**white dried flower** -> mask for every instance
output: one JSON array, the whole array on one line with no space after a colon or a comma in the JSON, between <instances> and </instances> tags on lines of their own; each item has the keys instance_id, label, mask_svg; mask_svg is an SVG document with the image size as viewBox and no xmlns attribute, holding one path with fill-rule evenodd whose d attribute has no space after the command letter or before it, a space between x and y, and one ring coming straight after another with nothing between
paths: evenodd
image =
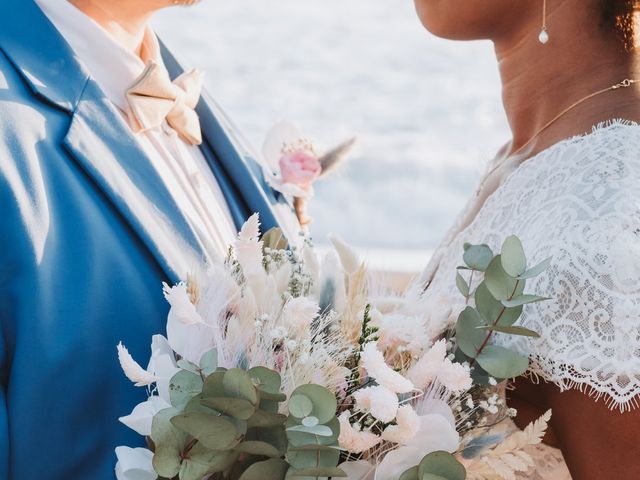
<instances>
[{"instance_id":1,"label":"white dried flower","mask_svg":"<svg viewBox=\"0 0 640 480\"><path fill-rule=\"evenodd\" d=\"M370 377L374 378L378 384L383 386L395 393L407 393L415 389L411 381L404 377L399 373L393 370L386 362L382 353L378 350L376 342L370 342L364 346L361 358L362 365Z\"/></svg>"},{"instance_id":2,"label":"white dried flower","mask_svg":"<svg viewBox=\"0 0 640 480\"><path fill-rule=\"evenodd\" d=\"M297 331L303 331L307 329L316 318L319 312L319 306L317 302L307 297L298 297L296 298L291 298L286 304L283 311L283 320L285 325L290 329Z\"/></svg>"},{"instance_id":3,"label":"white dried flower","mask_svg":"<svg viewBox=\"0 0 640 480\"><path fill-rule=\"evenodd\" d=\"M396 418L397 425L390 425L382 432L382 438L387 441L404 445L414 437L420 428L420 418L415 411L410 405L404 405L399 407Z\"/></svg>"},{"instance_id":4,"label":"white dried flower","mask_svg":"<svg viewBox=\"0 0 640 480\"><path fill-rule=\"evenodd\" d=\"M407 374L407 376L414 384L418 389L424 389L437 378L440 370L445 360L446 352L446 340L440 340L433 345L422 357L415 365L411 367Z\"/></svg>"},{"instance_id":5,"label":"white dried flower","mask_svg":"<svg viewBox=\"0 0 640 480\"><path fill-rule=\"evenodd\" d=\"M385 423L392 422L396 417L398 411L399 403L397 394L382 386L377 386L369 387L356 391L353 395L357 407L362 411L369 412L375 418Z\"/></svg>"},{"instance_id":6,"label":"white dried flower","mask_svg":"<svg viewBox=\"0 0 640 480\"><path fill-rule=\"evenodd\" d=\"M358 454L366 451L379 444L382 440L380 437L369 431L362 431L360 427L355 427L350 424L349 419L349 412L345 410L338 418L340 425L340 434L338 439L340 447L349 452Z\"/></svg>"},{"instance_id":7,"label":"white dried flower","mask_svg":"<svg viewBox=\"0 0 640 480\"><path fill-rule=\"evenodd\" d=\"M129 380L139 387L144 386L148 386L156 382L157 377L141 367L132 357L125 346L120 342L117 347L119 361L122 369Z\"/></svg>"},{"instance_id":8,"label":"white dried flower","mask_svg":"<svg viewBox=\"0 0 640 480\"><path fill-rule=\"evenodd\" d=\"M473 383L470 373L470 369L468 365L464 365L459 363L454 363L449 360L445 360L438 375L438 381L452 393L459 394L464 392L470 389Z\"/></svg>"}]
</instances>

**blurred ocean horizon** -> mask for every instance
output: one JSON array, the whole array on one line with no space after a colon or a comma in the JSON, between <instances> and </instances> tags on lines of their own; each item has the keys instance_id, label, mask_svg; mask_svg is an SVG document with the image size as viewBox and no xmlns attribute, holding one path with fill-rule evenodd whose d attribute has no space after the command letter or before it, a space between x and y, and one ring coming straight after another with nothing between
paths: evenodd
<instances>
[{"instance_id":1,"label":"blurred ocean horizon","mask_svg":"<svg viewBox=\"0 0 640 480\"><path fill-rule=\"evenodd\" d=\"M508 138L508 129L500 101L499 79L490 42L453 42L437 39L426 32L415 16L412 0L226 0L205 0L194 7L166 9L155 20L156 31L190 64L207 71L207 87L258 151L270 126L282 119L290 120L322 145L328 146L356 134L360 142L345 169L319 185L311 206L313 236L321 245L329 232L335 232L356 246L364 247L379 257L387 252L386 262L420 269L470 195L485 164Z\"/></svg>"}]
</instances>

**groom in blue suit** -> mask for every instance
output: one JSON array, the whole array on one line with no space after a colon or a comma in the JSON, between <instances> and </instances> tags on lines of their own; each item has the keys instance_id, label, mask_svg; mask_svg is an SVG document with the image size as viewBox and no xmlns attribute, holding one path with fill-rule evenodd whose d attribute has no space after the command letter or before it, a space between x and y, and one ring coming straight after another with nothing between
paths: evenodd
<instances>
[{"instance_id":1,"label":"groom in blue suit","mask_svg":"<svg viewBox=\"0 0 640 480\"><path fill-rule=\"evenodd\" d=\"M120 371L114 346L122 340L137 359L148 358L151 335L163 332L168 308L162 295L162 282L180 281L200 260L214 256L207 245L228 220L227 231L237 228L253 212L260 212L263 230L292 221L291 208L265 184L259 165L246 153L234 130L212 101L202 97L193 110L186 99L194 94L169 83L184 72L171 54L156 41L145 22L154 9L191 0L0 0L0 480L113 480L116 445L140 445L144 440L117 421L143 399L145 391L133 387ZM117 91L120 58L112 58L116 50L140 60L153 54L146 40L157 43L159 82L138 88L138 93L159 88L159 101L149 112L135 111L134 90ZM189 184L193 170L203 166L198 184ZM118 8L131 17L119 25ZM149 123L166 106L159 124ZM122 44L108 52L109 42ZM140 109L148 98L143 93Z\"/></svg>"}]
</instances>

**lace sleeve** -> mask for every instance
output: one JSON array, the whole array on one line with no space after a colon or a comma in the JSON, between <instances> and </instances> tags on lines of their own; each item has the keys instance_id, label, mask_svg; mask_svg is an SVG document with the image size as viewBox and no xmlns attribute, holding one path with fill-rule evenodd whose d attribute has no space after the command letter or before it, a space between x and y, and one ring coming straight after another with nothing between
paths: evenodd
<instances>
[{"instance_id":1,"label":"lace sleeve","mask_svg":"<svg viewBox=\"0 0 640 480\"><path fill-rule=\"evenodd\" d=\"M521 321L523 325L542 334L540 340L496 334L495 342L532 356L532 373L566 388L578 388L606 400L610 406L625 410L637 407L640 393L640 126L613 122L594 129L594 133L561 142L524 163L509 176L486 201L470 225L453 237L449 245L442 248L441 260L427 295L456 294L453 272L461 260L462 244L484 242L497 250L506 235L515 234L522 239L528 257L534 262L553 256L552 268L528 284L527 291L552 298L552 300L527 306Z\"/></svg>"},{"instance_id":2,"label":"lace sleeve","mask_svg":"<svg viewBox=\"0 0 640 480\"><path fill-rule=\"evenodd\" d=\"M533 341L503 336L503 342L512 342L531 355L534 373L565 388L581 388L596 397L603 396L609 405L624 410L637 407L640 390L640 144L638 134L630 135L624 130L618 134L596 135L578 148L565 150L559 163L543 165L518 179L524 198L514 202L521 212L516 211L515 232L519 232L529 256L538 260L553 256L552 266L545 274L531 282L528 289L539 295L550 296L552 300L528 306L523 315L522 324L540 333L543 338ZM546 178L547 187L538 188L542 176Z\"/></svg>"}]
</instances>

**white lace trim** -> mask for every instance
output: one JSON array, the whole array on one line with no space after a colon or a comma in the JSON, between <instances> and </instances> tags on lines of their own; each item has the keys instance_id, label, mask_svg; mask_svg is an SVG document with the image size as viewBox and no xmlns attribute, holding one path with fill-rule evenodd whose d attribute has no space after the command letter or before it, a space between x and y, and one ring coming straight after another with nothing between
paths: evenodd
<instances>
[{"instance_id":1,"label":"white lace trim","mask_svg":"<svg viewBox=\"0 0 640 480\"><path fill-rule=\"evenodd\" d=\"M437 269L426 295L440 298L456 294L455 267L460 264L463 242L487 243L496 251L506 235L515 234L521 238L531 263L553 256L552 268L529 283L526 291L555 298L550 301L526 306L521 324L540 333L543 338L536 340L497 334L494 342L532 356L531 373L565 388L577 388L598 398L604 397L609 406L623 411L637 407L640 393L640 125L620 119L596 125L591 133L566 139L524 162L489 196L469 226L461 231L453 230L437 252L430 270Z\"/></svg>"}]
</instances>

